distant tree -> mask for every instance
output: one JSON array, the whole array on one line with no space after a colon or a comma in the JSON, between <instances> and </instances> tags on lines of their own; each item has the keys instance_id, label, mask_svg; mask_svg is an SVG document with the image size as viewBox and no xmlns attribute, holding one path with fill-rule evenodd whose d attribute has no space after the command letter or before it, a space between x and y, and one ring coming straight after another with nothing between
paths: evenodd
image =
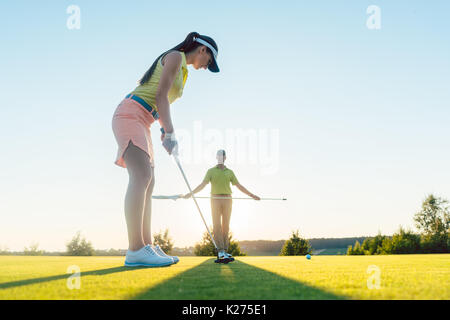
<instances>
[{"instance_id":1,"label":"distant tree","mask_svg":"<svg viewBox=\"0 0 450 320\"><path fill-rule=\"evenodd\" d=\"M233 256L246 256L247 254L241 250L239 243L240 242L232 240L232 236L230 232L229 237L229 244L228 253L229 253Z\"/></svg>"},{"instance_id":2,"label":"distant tree","mask_svg":"<svg viewBox=\"0 0 450 320\"><path fill-rule=\"evenodd\" d=\"M365 253L363 254L369 255L370 253L370 247L371 239L373 238L366 238L361 245L361 250Z\"/></svg>"},{"instance_id":3,"label":"distant tree","mask_svg":"<svg viewBox=\"0 0 450 320\"><path fill-rule=\"evenodd\" d=\"M347 251L347 255L364 255L365 253L359 241L356 241L353 247L351 246L349 246Z\"/></svg>"},{"instance_id":4,"label":"distant tree","mask_svg":"<svg viewBox=\"0 0 450 320\"><path fill-rule=\"evenodd\" d=\"M93 255L98 256L125 256L127 250L121 249L117 249L109 248L111 249L104 250L100 250L98 249L94 250L94 251Z\"/></svg>"},{"instance_id":5,"label":"distant tree","mask_svg":"<svg viewBox=\"0 0 450 320\"><path fill-rule=\"evenodd\" d=\"M164 252L169 253L172 251L174 245L171 238L169 236L169 231L167 228L163 233L161 230L161 232L154 234L153 244L155 245L159 245Z\"/></svg>"},{"instance_id":6,"label":"distant tree","mask_svg":"<svg viewBox=\"0 0 450 320\"><path fill-rule=\"evenodd\" d=\"M197 256L216 256L217 254L217 250L216 250L214 245L210 238L209 234L206 230L203 234L202 240L194 245L194 254Z\"/></svg>"},{"instance_id":7,"label":"distant tree","mask_svg":"<svg viewBox=\"0 0 450 320\"><path fill-rule=\"evenodd\" d=\"M437 234L422 234L420 243L421 251L424 253L450 253L450 236L446 233L439 233Z\"/></svg>"},{"instance_id":8,"label":"distant tree","mask_svg":"<svg viewBox=\"0 0 450 320\"><path fill-rule=\"evenodd\" d=\"M0 255L6 255L10 254L9 249L7 246L0 246Z\"/></svg>"},{"instance_id":9,"label":"distant tree","mask_svg":"<svg viewBox=\"0 0 450 320\"><path fill-rule=\"evenodd\" d=\"M380 249L379 250L379 254L385 255L387 254L391 254L392 252L392 240L390 237L386 237L383 241Z\"/></svg>"},{"instance_id":10,"label":"distant tree","mask_svg":"<svg viewBox=\"0 0 450 320\"><path fill-rule=\"evenodd\" d=\"M217 256L217 251L207 231L206 230L203 234L202 240L196 244L195 243L194 250L194 254L197 256ZM244 256L247 254L241 250L238 241L232 240L232 234L230 231L228 238L229 243L229 247L227 252L233 256ZM214 235L213 231L212 233L213 237ZM210 226L210 230L212 229Z\"/></svg>"},{"instance_id":11,"label":"distant tree","mask_svg":"<svg viewBox=\"0 0 450 320\"><path fill-rule=\"evenodd\" d=\"M38 243L33 243L28 247L24 247L24 255L33 256L40 256L44 254L44 251L38 249L39 245Z\"/></svg>"},{"instance_id":12,"label":"distant tree","mask_svg":"<svg viewBox=\"0 0 450 320\"><path fill-rule=\"evenodd\" d=\"M360 255L364 255L365 253L359 241L356 241L355 243L354 252L355 254Z\"/></svg>"},{"instance_id":13,"label":"distant tree","mask_svg":"<svg viewBox=\"0 0 450 320\"><path fill-rule=\"evenodd\" d=\"M176 256L190 256L194 255L194 247L190 246L192 247L186 247L182 248L174 247L171 253Z\"/></svg>"},{"instance_id":14,"label":"distant tree","mask_svg":"<svg viewBox=\"0 0 450 320\"><path fill-rule=\"evenodd\" d=\"M361 249L362 249L365 255L370 255L379 254L379 249L381 248L382 242L382 241L385 237L384 235L383 237L379 231L378 236L366 238L361 245Z\"/></svg>"},{"instance_id":15,"label":"distant tree","mask_svg":"<svg viewBox=\"0 0 450 320\"><path fill-rule=\"evenodd\" d=\"M353 249L352 245L350 245L347 247L347 250L346 254L349 255L353 255Z\"/></svg>"},{"instance_id":16,"label":"distant tree","mask_svg":"<svg viewBox=\"0 0 450 320\"><path fill-rule=\"evenodd\" d=\"M381 250L383 241L387 238L390 238L381 234L380 230L377 235L373 238L371 240L369 244L369 248L368 250L370 255L377 254L381 254Z\"/></svg>"},{"instance_id":17,"label":"distant tree","mask_svg":"<svg viewBox=\"0 0 450 320\"><path fill-rule=\"evenodd\" d=\"M421 239L419 234L416 234L411 231L407 231L400 227L399 231L393 235L391 240L390 247L390 254L411 254L420 252L420 247Z\"/></svg>"},{"instance_id":18,"label":"distant tree","mask_svg":"<svg viewBox=\"0 0 450 320\"><path fill-rule=\"evenodd\" d=\"M307 239L301 238L298 230L295 231L293 231L291 237L287 240L286 241L280 252L280 255L283 256L304 255L309 254L313 251Z\"/></svg>"},{"instance_id":19,"label":"distant tree","mask_svg":"<svg viewBox=\"0 0 450 320\"><path fill-rule=\"evenodd\" d=\"M422 232L421 247L423 252L430 253L449 252L450 248L448 244L449 243L450 221L450 212L448 200L440 198L430 194L423 202L421 211L417 212L414 217L414 220L418 229Z\"/></svg>"},{"instance_id":20,"label":"distant tree","mask_svg":"<svg viewBox=\"0 0 450 320\"><path fill-rule=\"evenodd\" d=\"M426 234L434 234L448 232L450 225L450 212L447 200L437 197L431 194L426 198L422 204L422 210L416 213L414 217L416 224L417 228L421 231Z\"/></svg>"},{"instance_id":21,"label":"distant tree","mask_svg":"<svg viewBox=\"0 0 450 320\"><path fill-rule=\"evenodd\" d=\"M66 244L66 254L70 256L92 256L94 253L94 249L91 242L89 242L83 237L82 239L81 234L79 230L76 235L73 237L71 241Z\"/></svg>"},{"instance_id":22,"label":"distant tree","mask_svg":"<svg viewBox=\"0 0 450 320\"><path fill-rule=\"evenodd\" d=\"M425 234L433 234L448 233L450 229L450 213L449 204L448 200L437 197L433 195L429 195L422 204L422 210L415 214L414 219L416 223L416 227Z\"/></svg>"}]
</instances>

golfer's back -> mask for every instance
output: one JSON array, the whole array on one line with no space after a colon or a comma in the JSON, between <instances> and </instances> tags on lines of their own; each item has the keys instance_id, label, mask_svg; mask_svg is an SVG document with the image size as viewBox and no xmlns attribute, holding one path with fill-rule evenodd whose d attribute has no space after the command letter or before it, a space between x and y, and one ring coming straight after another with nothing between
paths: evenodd
<instances>
[{"instance_id":1,"label":"golfer's back","mask_svg":"<svg viewBox=\"0 0 450 320\"><path fill-rule=\"evenodd\" d=\"M233 194L231 189L230 184L237 185L238 181L233 171L225 167L223 170L217 167L211 167L207 172L205 176L204 181L211 182L211 194Z\"/></svg>"}]
</instances>

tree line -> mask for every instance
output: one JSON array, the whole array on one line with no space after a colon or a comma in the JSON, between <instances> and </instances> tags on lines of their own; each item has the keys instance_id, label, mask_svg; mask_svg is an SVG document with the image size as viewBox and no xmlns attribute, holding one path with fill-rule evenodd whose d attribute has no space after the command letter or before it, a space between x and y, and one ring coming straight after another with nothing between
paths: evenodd
<instances>
[{"instance_id":1,"label":"tree line","mask_svg":"<svg viewBox=\"0 0 450 320\"><path fill-rule=\"evenodd\" d=\"M414 215L414 221L419 233L416 233L411 230L407 230L400 226L399 230L391 236L386 236L379 233L377 236L365 239L362 243L356 241L354 245L348 247L347 255L366 255L389 254L409 254L432 253L450 253L450 239L449 234L450 220L449 201L431 194L423 201L421 210Z\"/></svg>"},{"instance_id":2,"label":"tree line","mask_svg":"<svg viewBox=\"0 0 450 320\"><path fill-rule=\"evenodd\" d=\"M414 215L414 221L419 233L400 227L398 231L391 236L382 235L380 232L374 237L335 238L329 239L305 239L301 237L298 230L292 232L288 240L271 241L263 240L238 242L232 238L232 232L229 233L229 248L228 252L234 256L243 256L248 254L241 247L259 251L268 251L282 255L303 255L310 254L313 248L317 250L324 248L338 248L348 246L347 255L397 254L418 253L450 253L450 239L449 235L450 219L449 201L430 194L423 202L421 210ZM104 250L95 250L91 242L82 237L79 231L66 245L66 253L47 253L40 249L36 242L24 248L23 255L56 255L79 256L106 255L125 255L127 251L114 249ZM217 252L208 234L205 230L201 240L193 247L193 253L198 256L216 256ZM167 253L172 253L174 245L167 229L153 235L153 244L158 245ZM7 248L0 246L0 254L10 254ZM189 253L189 248L181 249L180 253Z\"/></svg>"}]
</instances>

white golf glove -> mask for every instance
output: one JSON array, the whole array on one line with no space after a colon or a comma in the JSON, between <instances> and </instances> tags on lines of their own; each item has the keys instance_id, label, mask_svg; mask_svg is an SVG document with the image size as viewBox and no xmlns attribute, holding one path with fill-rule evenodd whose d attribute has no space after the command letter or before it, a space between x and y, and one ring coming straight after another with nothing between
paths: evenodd
<instances>
[{"instance_id":1,"label":"white golf glove","mask_svg":"<svg viewBox=\"0 0 450 320\"><path fill-rule=\"evenodd\" d=\"M165 133L164 138L162 143L164 148L166 149L170 156L172 154L176 156L178 155L178 143L175 136L175 133Z\"/></svg>"}]
</instances>

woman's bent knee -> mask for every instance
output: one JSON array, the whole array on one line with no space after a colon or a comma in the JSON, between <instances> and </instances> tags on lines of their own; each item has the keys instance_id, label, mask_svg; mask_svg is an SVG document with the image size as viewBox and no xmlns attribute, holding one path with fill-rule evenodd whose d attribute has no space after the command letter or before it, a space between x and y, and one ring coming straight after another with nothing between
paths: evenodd
<instances>
[{"instance_id":1,"label":"woman's bent knee","mask_svg":"<svg viewBox=\"0 0 450 320\"><path fill-rule=\"evenodd\" d=\"M130 139L129 145L124 155L124 159L128 170L131 182L141 184L148 188L152 180L153 176L153 171L147 153L136 146L135 146Z\"/></svg>"}]
</instances>

